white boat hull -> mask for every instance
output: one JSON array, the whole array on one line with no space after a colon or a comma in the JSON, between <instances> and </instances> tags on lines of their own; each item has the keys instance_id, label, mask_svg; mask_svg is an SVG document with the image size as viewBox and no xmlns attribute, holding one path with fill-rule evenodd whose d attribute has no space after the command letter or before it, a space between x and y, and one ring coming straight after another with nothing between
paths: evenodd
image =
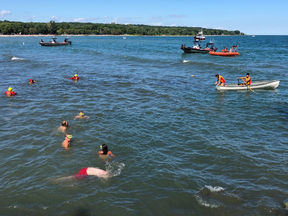
<instances>
[{"instance_id":1,"label":"white boat hull","mask_svg":"<svg viewBox=\"0 0 288 216\"><path fill-rule=\"evenodd\" d=\"M273 80L271 81L265 81L251 82L253 83L249 86L252 90L257 89L274 89L278 87L280 82L280 80ZM216 86L217 90L251 90L246 86L241 86L237 84L227 84L229 85L221 86Z\"/></svg>"}]
</instances>

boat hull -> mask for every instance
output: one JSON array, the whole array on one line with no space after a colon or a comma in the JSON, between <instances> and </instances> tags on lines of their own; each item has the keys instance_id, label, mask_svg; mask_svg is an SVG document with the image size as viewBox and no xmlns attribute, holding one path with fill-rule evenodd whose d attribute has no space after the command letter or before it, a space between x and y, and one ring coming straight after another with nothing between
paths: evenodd
<instances>
[{"instance_id":1,"label":"boat hull","mask_svg":"<svg viewBox=\"0 0 288 216\"><path fill-rule=\"evenodd\" d=\"M210 49L200 49L189 47L182 47L184 48L180 48L185 52L183 53L200 53L207 54L212 50Z\"/></svg>"},{"instance_id":2,"label":"boat hull","mask_svg":"<svg viewBox=\"0 0 288 216\"><path fill-rule=\"evenodd\" d=\"M240 55L240 53L236 52L216 52L212 51L208 53L211 55L220 56L233 56Z\"/></svg>"},{"instance_id":3,"label":"boat hull","mask_svg":"<svg viewBox=\"0 0 288 216\"><path fill-rule=\"evenodd\" d=\"M216 86L217 90L250 90L249 87L252 89L252 90L257 89L274 89L278 87L280 83L280 80L273 80L271 81L266 81L252 82L252 83L248 88L248 86L241 86L237 84L233 84L222 86Z\"/></svg>"},{"instance_id":4,"label":"boat hull","mask_svg":"<svg viewBox=\"0 0 288 216\"><path fill-rule=\"evenodd\" d=\"M48 43L42 42L38 43L42 46L59 46L72 45L72 42L70 41L66 42L60 43L51 43L50 42Z\"/></svg>"}]
</instances>

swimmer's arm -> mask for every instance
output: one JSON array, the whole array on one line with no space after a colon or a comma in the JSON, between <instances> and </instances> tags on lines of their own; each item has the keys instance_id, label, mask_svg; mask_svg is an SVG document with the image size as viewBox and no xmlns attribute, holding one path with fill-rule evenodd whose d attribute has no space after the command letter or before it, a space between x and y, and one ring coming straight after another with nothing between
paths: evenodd
<instances>
[{"instance_id":1,"label":"swimmer's arm","mask_svg":"<svg viewBox=\"0 0 288 216\"><path fill-rule=\"evenodd\" d=\"M75 116L74 120L78 118L79 118L79 116Z\"/></svg>"},{"instance_id":2,"label":"swimmer's arm","mask_svg":"<svg viewBox=\"0 0 288 216\"><path fill-rule=\"evenodd\" d=\"M116 156L111 152L109 155L109 156L114 157Z\"/></svg>"},{"instance_id":3,"label":"swimmer's arm","mask_svg":"<svg viewBox=\"0 0 288 216\"><path fill-rule=\"evenodd\" d=\"M103 151L99 151L98 154L103 154Z\"/></svg>"},{"instance_id":4,"label":"swimmer's arm","mask_svg":"<svg viewBox=\"0 0 288 216\"><path fill-rule=\"evenodd\" d=\"M85 118L89 119L90 117L89 116L85 116Z\"/></svg>"}]
</instances>

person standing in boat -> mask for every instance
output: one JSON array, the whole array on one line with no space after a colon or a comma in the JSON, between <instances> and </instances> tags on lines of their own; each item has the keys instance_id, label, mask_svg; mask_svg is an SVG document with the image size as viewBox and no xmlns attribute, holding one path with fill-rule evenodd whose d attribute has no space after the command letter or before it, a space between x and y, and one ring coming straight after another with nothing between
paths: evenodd
<instances>
[{"instance_id":1,"label":"person standing in boat","mask_svg":"<svg viewBox=\"0 0 288 216\"><path fill-rule=\"evenodd\" d=\"M246 77L238 77L238 79L240 79L245 83L241 84L240 85L240 86L244 86L251 85L252 81L252 80L249 73L246 73Z\"/></svg>"},{"instance_id":2,"label":"person standing in boat","mask_svg":"<svg viewBox=\"0 0 288 216\"><path fill-rule=\"evenodd\" d=\"M216 74L215 77L217 77L217 81L215 82L215 86L219 80L218 86L219 85L224 86L225 84L225 78L224 80L223 76Z\"/></svg>"}]
</instances>

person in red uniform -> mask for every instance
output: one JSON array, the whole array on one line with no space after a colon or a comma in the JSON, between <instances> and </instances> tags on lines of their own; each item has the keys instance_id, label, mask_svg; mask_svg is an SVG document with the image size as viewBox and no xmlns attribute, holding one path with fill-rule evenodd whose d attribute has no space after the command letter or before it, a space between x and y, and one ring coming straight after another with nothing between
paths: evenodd
<instances>
[{"instance_id":1,"label":"person in red uniform","mask_svg":"<svg viewBox=\"0 0 288 216\"><path fill-rule=\"evenodd\" d=\"M9 90L4 93L4 94L8 96L8 97L15 96L17 93L16 94L10 86L8 89Z\"/></svg>"},{"instance_id":2,"label":"person in red uniform","mask_svg":"<svg viewBox=\"0 0 288 216\"><path fill-rule=\"evenodd\" d=\"M35 80L31 79L29 79L29 84L31 84L35 83Z\"/></svg>"},{"instance_id":3,"label":"person in red uniform","mask_svg":"<svg viewBox=\"0 0 288 216\"><path fill-rule=\"evenodd\" d=\"M244 86L251 85L252 81L252 80L249 73L246 73L246 77L238 77L238 79L243 79L241 80L245 83L241 84L240 85L240 86Z\"/></svg>"},{"instance_id":4,"label":"person in red uniform","mask_svg":"<svg viewBox=\"0 0 288 216\"><path fill-rule=\"evenodd\" d=\"M219 80L218 86L219 85L224 86L225 84L225 79L220 75L216 74L215 77L217 77L217 81L215 82L215 86Z\"/></svg>"},{"instance_id":5,"label":"person in red uniform","mask_svg":"<svg viewBox=\"0 0 288 216\"><path fill-rule=\"evenodd\" d=\"M76 80L80 80L80 76L79 78L77 74L76 74L72 77L68 79Z\"/></svg>"}]
</instances>

